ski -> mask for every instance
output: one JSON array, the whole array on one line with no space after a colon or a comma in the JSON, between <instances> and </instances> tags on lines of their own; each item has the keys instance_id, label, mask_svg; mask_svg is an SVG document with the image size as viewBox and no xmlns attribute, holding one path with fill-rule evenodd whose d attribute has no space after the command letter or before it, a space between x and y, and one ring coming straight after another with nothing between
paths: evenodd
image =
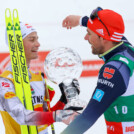
<instances>
[{"instance_id":1,"label":"ski","mask_svg":"<svg viewBox=\"0 0 134 134\"><path fill-rule=\"evenodd\" d=\"M48 89L46 79L45 80L46 95L47 101L48 111L51 112L50 105L50 98ZM54 124L51 124L51 128L52 134L55 134L55 131Z\"/></svg>"},{"instance_id":2,"label":"ski","mask_svg":"<svg viewBox=\"0 0 134 134\"><path fill-rule=\"evenodd\" d=\"M32 98L30 85L28 73L26 62L25 54L24 49L23 43L20 26L18 13L17 9L14 9L13 12L13 21L12 19L11 12L9 8L7 8L5 12L6 27L8 40L11 61L13 74L15 88L16 94L17 96L25 107L29 110L33 110L32 102ZM36 126L31 126L21 125L21 133L24 134L37 134L37 130ZM14 28L13 26L14 24Z\"/></svg>"}]
</instances>

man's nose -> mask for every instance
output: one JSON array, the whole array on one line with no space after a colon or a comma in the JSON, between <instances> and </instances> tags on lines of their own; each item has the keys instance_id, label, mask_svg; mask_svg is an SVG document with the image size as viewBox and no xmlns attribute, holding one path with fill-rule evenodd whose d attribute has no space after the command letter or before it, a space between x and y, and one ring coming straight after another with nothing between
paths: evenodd
<instances>
[{"instance_id":1,"label":"man's nose","mask_svg":"<svg viewBox=\"0 0 134 134\"><path fill-rule=\"evenodd\" d=\"M36 41L35 45L36 47L40 47L40 45L39 41Z\"/></svg>"},{"instance_id":2,"label":"man's nose","mask_svg":"<svg viewBox=\"0 0 134 134\"><path fill-rule=\"evenodd\" d=\"M87 33L84 38L86 40L90 39L89 38L89 37L88 33Z\"/></svg>"}]
</instances>

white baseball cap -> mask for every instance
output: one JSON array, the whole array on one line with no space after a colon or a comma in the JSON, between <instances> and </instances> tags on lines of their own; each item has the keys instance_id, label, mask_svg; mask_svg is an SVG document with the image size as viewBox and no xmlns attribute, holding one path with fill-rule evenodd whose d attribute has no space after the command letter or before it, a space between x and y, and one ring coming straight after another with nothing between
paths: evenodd
<instances>
[{"instance_id":1,"label":"white baseball cap","mask_svg":"<svg viewBox=\"0 0 134 134\"><path fill-rule=\"evenodd\" d=\"M37 32L36 31L31 25L20 22L20 25L22 37L23 39L28 35L33 32Z\"/></svg>"}]
</instances>

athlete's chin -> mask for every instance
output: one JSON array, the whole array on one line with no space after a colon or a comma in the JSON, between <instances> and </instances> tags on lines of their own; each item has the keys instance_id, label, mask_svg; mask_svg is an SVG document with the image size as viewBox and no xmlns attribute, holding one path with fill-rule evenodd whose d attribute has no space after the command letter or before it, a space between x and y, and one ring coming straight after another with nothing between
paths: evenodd
<instances>
[{"instance_id":1,"label":"athlete's chin","mask_svg":"<svg viewBox=\"0 0 134 134\"><path fill-rule=\"evenodd\" d=\"M97 55L98 55L98 52L94 49L92 49L92 54Z\"/></svg>"},{"instance_id":2,"label":"athlete's chin","mask_svg":"<svg viewBox=\"0 0 134 134\"><path fill-rule=\"evenodd\" d=\"M32 54L32 58L35 59L39 58L38 57L38 52L33 52Z\"/></svg>"},{"instance_id":3,"label":"athlete's chin","mask_svg":"<svg viewBox=\"0 0 134 134\"><path fill-rule=\"evenodd\" d=\"M33 59L33 60L38 58L38 55L34 55L34 57L33 55L31 59Z\"/></svg>"}]
</instances>

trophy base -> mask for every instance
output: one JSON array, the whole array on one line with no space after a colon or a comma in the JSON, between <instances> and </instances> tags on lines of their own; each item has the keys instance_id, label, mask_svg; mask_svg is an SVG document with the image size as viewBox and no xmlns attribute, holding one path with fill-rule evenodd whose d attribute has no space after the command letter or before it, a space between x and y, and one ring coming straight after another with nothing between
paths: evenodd
<instances>
[{"instance_id":1,"label":"trophy base","mask_svg":"<svg viewBox=\"0 0 134 134\"><path fill-rule=\"evenodd\" d=\"M65 105L64 109L68 110L72 110L76 111L80 113L82 113L86 106L87 106L87 102L84 101L79 99L75 99L68 101L69 102Z\"/></svg>"}]
</instances>

